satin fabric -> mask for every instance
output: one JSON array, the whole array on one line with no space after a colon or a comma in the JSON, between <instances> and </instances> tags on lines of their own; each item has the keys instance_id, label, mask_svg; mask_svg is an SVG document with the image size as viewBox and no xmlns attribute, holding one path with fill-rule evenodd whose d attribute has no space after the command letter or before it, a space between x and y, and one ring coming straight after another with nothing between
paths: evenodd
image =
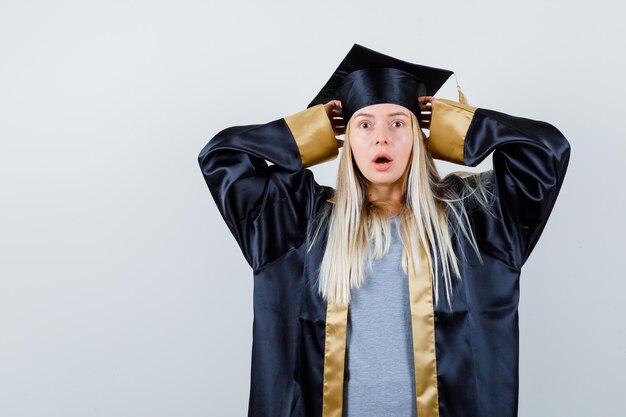
<instances>
[{"instance_id":1,"label":"satin fabric","mask_svg":"<svg viewBox=\"0 0 626 417\"><path fill-rule=\"evenodd\" d=\"M344 388L344 379L346 360L348 306L343 306L329 302L327 305L326 324L325 354L324 361L322 417L341 417L343 412Z\"/></svg>"},{"instance_id":2,"label":"satin fabric","mask_svg":"<svg viewBox=\"0 0 626 417\"><path fill-rule=\"evenodd\" d=\"M432 157L438 159L460 164L464 164L464 146L466 133L473 118L476 107L444 99L437 99L433 111L433 115L430 126L430 135L428 141L428 147ZM459 96L463 98L462 93L459 86Z\"/></svg>"},{"instance_id":3,"label":"satin fabric","mask_svg":"<svg viewBox=\"0 0 626 417\"><path fill-rule=\"evenodd\" d=\"M337 90L335 97L341 101L344 120L348 121L356 111L367 106L380 103L394 103L405 107L413 112L418 118L422 117L418 97L427 95L427 85L415 75L396 68L368 68L351 72L342 81Z\"/></svg>"},{"instance_id":4,"label":"satin fabric","mask_svg":"<svg viewBox=\"0 0 626 417\"><path fill-rule=\"evenodd\" d=\"M415 264L411 258L408 274L411 315L414 368L414 375L420 376L415 381L417 415L423 417L439 417L437 382L437 368L435 346L435 331L433 301L433 291L431 271L426 250L421 244L420 246L419 272L414 273ZM404 239L411 238L403 231Z\"/></svg>"},{"instance_id":5,"label":"satin fabric","mask_svg":"<svg viewBox=\"0 0 626 417\"><path fill-rule=\"evenodd\" d=\"M349 120L354 112L369 105L379 103L392 103L399 104L411 110L419 117L420 115L419 96L434 96L441 87L453 73L449 70L412 63L397 58L371 49L355 43L326 83L307 107L311 107L318 104L324 104L332 100L341 100L344 120Z\"/></svg>"},{"instance_id":6,"label":"satin fabric","mask_svg":"<svg viewBox=\"0 0 626 417\"><path fill-rule=\"evenodd\" d=\"M303 167L301 150L284 118L264 124L231 127L220 132L201 150L198 159L206 183L225 222L253 270L254 282L254 314L249 416L322 416L327 304L317 293L316 278L324 248L325 229L309 253L304 244L310 221L329 201L335 190L316 182L311 171ZM563 135L551 124L476 108L464 138L464 165L475 166L493 152L493 169L483 173L484 179L495 193L494 216L476 209L469 211L484 262L479 261L467 242L459 235L454 242L457 252L465 255L460 265L462 279L454 284L452 308L442 301L434 309L438 411L441 417L517 417L518 399L518 312L520 270L540 237L559 193L569 160L570 145ZM440 301L446 299L441 285ZM265 160L275 163L269 167Z\"/></svg>"},{"instance_id":7,"label":"satin fabric","mask_svg":"<svg viewBox=\"0 0 626 417\"><path fill-rule=\"evenodd\" d=\"M289 115L284 118L296 142L301 158L301 166L305 168L334 159L338 154L338 145L331 125L323 105L317 105L310 109L302 111L293 115Z\"/></svg>"}]
</instances>

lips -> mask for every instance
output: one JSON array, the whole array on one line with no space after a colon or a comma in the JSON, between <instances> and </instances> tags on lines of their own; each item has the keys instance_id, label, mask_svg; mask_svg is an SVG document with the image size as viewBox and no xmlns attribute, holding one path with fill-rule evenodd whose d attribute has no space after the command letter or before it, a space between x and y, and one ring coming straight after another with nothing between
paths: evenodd
<instances>
[{"instance_id":1,"label":"lips","mask_svg":"<svg viewBox=\"0 0 626 417\"><path fill-rule=\"evenodd\" d=\"M371 161L375 169L379 171L384 171L388 170L391 166L393 159L390 155L384 152L378 152Z\"/></svg>"},{"instance_id":2,"label":"lips","mask_svg":"<svg viewBox=\"0 0 626 417\"><path fill-rule=\"evenodd\" d=\"M374 157L371 162L378 163L382 163L389 162L393 161L393 159L388 153L384 152L378 152Z\"/></svg>"}]
</instances>

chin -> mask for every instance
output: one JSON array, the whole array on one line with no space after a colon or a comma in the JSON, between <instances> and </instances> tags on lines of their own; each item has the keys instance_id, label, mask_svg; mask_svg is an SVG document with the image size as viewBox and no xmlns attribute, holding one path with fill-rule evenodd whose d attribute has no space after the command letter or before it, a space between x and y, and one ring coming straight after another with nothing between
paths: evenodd
<instances>
[{"instance_id":1,"label":"chin","mask_svg":"<svg viewBox=\"0 0 626 417\"><path fill-rule=\"evenodd\" d=\"M377 173L377 174L366 177L369 182L373 184L380 185L388 185L393 184L397 182L401 179L401 175L394 175L384 174Z\"/></svg>"}]
</instances>

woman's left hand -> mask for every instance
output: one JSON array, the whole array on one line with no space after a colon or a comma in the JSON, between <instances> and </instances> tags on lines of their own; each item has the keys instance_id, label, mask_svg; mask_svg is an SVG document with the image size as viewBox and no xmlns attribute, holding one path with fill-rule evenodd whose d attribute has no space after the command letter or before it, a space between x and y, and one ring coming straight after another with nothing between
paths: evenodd
<instances>
[{"instance_id":1,"label":"woman's left hand","mask_svg":"<svg viewBox=\"0 0 626 417\"><path fill-rule=\"evenodd\" d=\"M421 116L419 121L420 129L430 129L431 120L434 107L437 99L432 96L422 96L417 98L420 104L420 108ZM428 147L428 142L429 136L426 135L423 130L422 132L426 146Z\"/></svg>"},{"instance_id":2,"label":"woman's left hand","mask_svg":"<svg viewBox=\"0 0 626 417\"><path fill-rule=\"evenodd\" d=\"M422 96L417 98L420 103L420 107L421 115L419 122L422 129L429 129L431 120L432 112L436 102L436 98L432 96Z\"/></svg>"}]
</instances>

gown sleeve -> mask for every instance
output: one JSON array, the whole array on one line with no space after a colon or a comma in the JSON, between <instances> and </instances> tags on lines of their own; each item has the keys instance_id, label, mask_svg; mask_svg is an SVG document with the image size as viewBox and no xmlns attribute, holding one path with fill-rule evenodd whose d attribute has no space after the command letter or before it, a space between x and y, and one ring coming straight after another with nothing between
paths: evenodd
<instances>
[{"instance_id":1,"label":"gown sleeve","mask_svg":"<svg viewBox=\"0 0 626 417\"><path fill-rule=\"evenodd\" d=\"M278 258L301 243L305 237L307 220L312 210L315 195L323 192L324 187L315 182L312 171L308 167L334 159L338 154L338 147L334 131L321 103L298 113L263 124L228 127L221 131L206 144L198 156L198 161L207 185L221 215L240 247L248 263L255 270ZM267 160L274 164L268 166Z\"/></svg>"},{"instance_id":2,"label":"gown sleeve","mask_svg":"<svg viewBox=\"0 0 626 417\"><path fill-rule=\"evenodd\" d=\"M477 165L493 152L493 169L481 174L494 194L494 217L486 215L475 222L476 234L488 251L511 267L518 269L525 263L543 231L561 188L570 158L570 144L560 131L548 123L509 115L499 112L476 107L446 99L437 99L433 108L428 145L433 158L473 167Z\"/></svg>"}]
</instances>

